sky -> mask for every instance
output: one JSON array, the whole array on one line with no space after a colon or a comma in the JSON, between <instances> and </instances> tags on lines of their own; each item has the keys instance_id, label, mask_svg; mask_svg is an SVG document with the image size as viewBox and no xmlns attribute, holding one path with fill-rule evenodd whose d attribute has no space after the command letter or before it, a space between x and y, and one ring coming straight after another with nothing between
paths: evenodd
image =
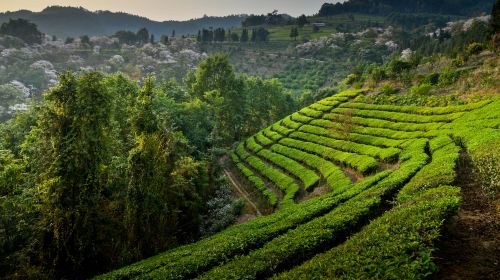
<instances>
[{"instance_id":1,"label":"sky","mask_svg":"<svg viewBox=\"0 0 500 280\"><path fill-rule=\"evenodd\" d=\"M342 2L338 0L132 0L27 0L0 0L0 12L21 10L24 9L35 11L42 11L45 7L53 5L68 6L80 6L92 11L99 10L108 10L116 12L124 12L142 16L158 21L171 20L184 20L202 17L203 15L214 16L221 16L233 14L258 14L267 13L277 9L281 13L287 13L293 16L297 16L302 14L311 15L317 13L322 4L326 2Z\"/></svg>"}]
</instances>

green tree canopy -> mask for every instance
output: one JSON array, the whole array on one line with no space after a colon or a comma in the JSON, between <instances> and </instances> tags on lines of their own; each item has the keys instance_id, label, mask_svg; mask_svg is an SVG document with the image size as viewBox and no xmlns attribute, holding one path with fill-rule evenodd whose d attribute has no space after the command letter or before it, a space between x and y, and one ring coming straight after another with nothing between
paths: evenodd
<instances>
[{"instance_id":1,"label":"green tree canopy","mask_svg":"<svg viewBox=\"0 0 500 280\"><path fill-rule=\"evenodd\" d=\"M32 23L27 20L19 18L20 19L11 19L7 22L3 23L0 27L0 35L7 35L14 36L20 38L29 44L40 43L42 42L42 34L37 28L36 24Z\"/></svg>"}]
</instances>

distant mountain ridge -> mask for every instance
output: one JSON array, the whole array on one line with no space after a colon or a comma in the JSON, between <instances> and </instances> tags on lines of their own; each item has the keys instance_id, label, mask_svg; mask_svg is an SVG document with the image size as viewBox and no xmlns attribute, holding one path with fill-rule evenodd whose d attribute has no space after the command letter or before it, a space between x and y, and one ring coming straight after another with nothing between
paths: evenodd
<instances>
[{"instance_id":1,"label":"distant mountain ridge","mask_svg":"<svg viewBox=\"0 0 500 280\"><path fill-rule=\"evenodd\" d=\"M164 21L162 22L151 20L147 18L121 12L99 11L92 12L83 8L55 6L50 6L39 12L34 12L26 10L22 10L11 12L0 13L0 23L7 22L10 18L14 19L21 18L29 20L37 24L40 30L47 34L59 37L75 37L83 35L95 36L98 35L110 35L120 30L125 30L136 31L141 28L145 27L153 34L158 37L163 34L170 36L173 29L178 36L190 34L196 34L200 29L212 27L215 28L219 27L228 28L241 26L241 22L246 18L246 15L233 15L221 17L206 17L184 21Z\"/></svg>"}]
</instances>

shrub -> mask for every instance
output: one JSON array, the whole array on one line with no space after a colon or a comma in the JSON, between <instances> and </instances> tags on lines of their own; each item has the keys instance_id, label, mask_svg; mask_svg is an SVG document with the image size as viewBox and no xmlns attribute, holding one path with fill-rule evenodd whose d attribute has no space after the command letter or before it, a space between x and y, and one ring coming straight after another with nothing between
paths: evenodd
<instances>
[{"instance_id":1,"label":"shrub","mask_svg":"<svg viewBox=\"0 0 500 280\"><path fill-rule=\"evenodd\" d=\"M352 84L359 81L360 80L360 76L357 74L349 74L345 80L345 84L349 85L353 85Z\"/></svg>"},{"instance_id":2,"label":"shrub","mask_svg":"<svg viewBox=\"0 0 500 280\"><path fill-rule=\"evenodd\" d=\"M438 84L438 83L440 79L440 74L438 73L431 73L425 77L424 82L429 84L434 85Z\"/></svg>"},{"instance_id":3,"label":"shrub","mask_svg":"<svg viewBox=\"0 0 500 280\"><path fill-rule=\"evenodd\" d=\"M439 78L439 85L441 86L445 86L450 85L457 81L460 76L460 73L456 71L452 71L448 68L446 68L441 74Z\"/></svg>"},{"instance_id":4,"label":"shrub","mask_svg":"<svg viewBox=\"0 0 500 280\"><path fill-rule=\"evenodd\" d=\"M474 55L478 54L482 51L484 50L484 46L482 44L475 42L468 45L466 51L468 55Z\"/></svg>"},{"instance_id":5,"label":"shrub","mask_svg":"<svg viewBox=\"0 0 500 280\"><path fill-rule=\"evenodd\" d=\"M497 148L500 147L500 141L498 140L481 146L477 149L471 152L471 158L474 170L474 173L481 183L481 185L486 194L495 200L499 196L500 192L500 153Z\"/></svg>"},{"instance_id":6,"label":"shrub","mask_svg":"<svg viewBox=\"0 0 500 280\"><path fill-rule=\"evenodd\" d=\"M380 88L380 91L381 93L386 95L390 95L394 94L398 92L398 90L388 83L384 83Z\"/></svg>"},{"instance_id":7,"label":"shrub","mask_svg":"<svg viewBox=\"0 0 500 280\"><path fill-rule=\"evenodd\" d=\"M393 59L387 66L389 74L393 77L397 77L401 75L402 73L407 71L411 69L412 65L408 62L397 59Z\"/></svg>"},{"instance_id":8,"label":"shrub","mask_svg":"<svg viewBox=\"0 0 500 280\"><path fill-rule=\"evenodd\" d=\"M427 83L422 83L421 85L412 87L410 90L410 93L413 94L418 95L425 96L429 95L432 89L432 85Z\"/></svg>"}]
</instances>

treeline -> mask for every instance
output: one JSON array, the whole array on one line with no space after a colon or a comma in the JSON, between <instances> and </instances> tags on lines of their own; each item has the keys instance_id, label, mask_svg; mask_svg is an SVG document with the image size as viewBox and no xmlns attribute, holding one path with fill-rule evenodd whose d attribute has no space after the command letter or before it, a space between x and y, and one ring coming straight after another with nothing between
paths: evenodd
<instances>
[{"instance_id":1,"label":"treeline","mask_svg":"<svg viewBox=\"0 0 500 280\"><path fill-rule=\"evenodd\" d=\"M174 81L158 83L151 77L145 78L139 85L121 74L107 75L96 72L62 74L58 85L45 93L43 102L30 112L20 114L0 126L0 260L0 274L9 279L83 279L155 254L166 249L198 239L201 235L219 230L231 223L235 218L210 216L210 205L221 202L220 191L225 183L218 166L220 154L235 141L245 138L296 109L295 103L277 81L236 75L226 56L214 55L201 63L196 71L188 73L182 85Z\"/></svg>"},{"instance_id":2,"label":"treeline","mask_svg":"<svg viewBox=\"0 0 500 280\"><path fill-rule=\"evenodd\" d=\"M257 15L251 15L246 18L242 23L242 27L246 27L264 25L279 25L292 24L294 20L291 16L284 14L278 14L278 13L277 9L272 12L267 14Z\"/></svg>"},{"instance_id":3,"label":"treeline","mask_svg":"<svg viewBox=\"0 0 500 280\"><path fill-rule=\"evenodd\" d=\"M24 19L18 18L20 19L9 19L9 21L4 23L0 26L0 35L4 35L13 36L22 39L25 43L30 44L40 44L42 41L43 34L38 30L37 25L28 21Z\"/></svg>"},{"instance_id":4,"label":"treeline","mask_svg":"<svg viewBox=\"0 0 500 280\"><path fill-rule=\"evenodd\" d=\"M411 1L387 0L376 0L372 1L358 0L350 0L342 3L327 3L323 4L318 13L319 16L331 16L346 13L356 13L380 15L388 15L392 13L427 13L453 15L471 15L483 12L489 12L495 0L449 0L437 1L433 0Z\"/></svg>"},{"instance_id":5,"label":"treeline","mask_svg":"<svg viewBox=\"0 0 500 280\"><path fill-rule=\"evenodd\" d=\"M134 45L137 44L155 43L155 38L154 34L150 34L146 28L141 28L135 33L131 31L123 31L125 30L118 31L112 36L118 39L120 44ZM159 41L164 44L168 43L169 39L168 35L161 35ZM172 30L172 37L175 37L175 30Z\"/></svg>"},{"instance_id":6,"label":"treeline","mask_svg":"<svg viewBox=\"0 0 500 280\"><path fill-rule=\"evenodd\" d=\"M258 28L253 28L250 34L247 28L242 29L241 33L237 33L230 30L226 30L222 28L212 29L203 29L199 31L197 37L197 41L205 43L210 42L222 42L226 41L233 42L264 42L268 41L269 36L270 32L264 27L260 27Z\"/></svg>"}]
</instances>

